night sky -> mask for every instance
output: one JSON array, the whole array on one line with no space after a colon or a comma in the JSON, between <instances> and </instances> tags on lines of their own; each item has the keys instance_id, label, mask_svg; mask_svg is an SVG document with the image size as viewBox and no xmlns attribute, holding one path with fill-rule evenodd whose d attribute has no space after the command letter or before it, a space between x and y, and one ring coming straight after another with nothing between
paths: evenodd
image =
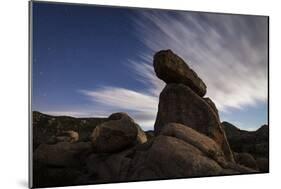
<instances>
[{"instance_id":1,"label":"night sky","mask_svg":"<svg viewBox=\"0 0 281 189\"><path fill-rule=\"evenodd\" d=\"M109 7L62 4L53 4L34 2L33 10L33 86L32 109L38 111L53 115L67 115L77 117L108 117L111 113L122 111L126 112L138 122L145 130L153 128L155 117L157 110L159 95L165 84L155 76L152 65L152 57L154 53L162 49L172 49L175 53L184 58L190 67L195 70L207 85L207 94L216 104L221 116L221 121L228 121L243 129L254 130L267 122L268 116L267 110L268 92L267 74L268 66L268 45L267 17L200 13L196 12L180 12L161 10L119 8Z\"/></svg>"}]
</instances>

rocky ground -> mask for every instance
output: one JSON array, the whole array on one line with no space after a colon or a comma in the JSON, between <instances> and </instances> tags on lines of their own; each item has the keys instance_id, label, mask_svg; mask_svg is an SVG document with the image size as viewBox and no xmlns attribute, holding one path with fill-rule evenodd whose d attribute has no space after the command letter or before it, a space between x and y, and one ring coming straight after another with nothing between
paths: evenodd
<instances>
[{"instance_id":1,"label":"rocky ground","mask_svg":"<svg viewBox=\"0 0 281 189\"><path fill-rule=\"evenodd\" d=\"M226 122L221 123L218 112L215 105L210 98L204 97L207 87L195 72L179 57L170 50L165 50L155 54L153 62L156 74L161 79L166 82L166 86L160 94L158 112L153 131L144 132L138 124L126 113L115 113L106 118L75 118L62 116L58 117L43 114L33 111L33 179L34 187L44 187L116 182L144 180L166 179L205 176L249 173L268 172L268 126L263 126L255 132L243 131Z\"/></svg>"}]
</instances>

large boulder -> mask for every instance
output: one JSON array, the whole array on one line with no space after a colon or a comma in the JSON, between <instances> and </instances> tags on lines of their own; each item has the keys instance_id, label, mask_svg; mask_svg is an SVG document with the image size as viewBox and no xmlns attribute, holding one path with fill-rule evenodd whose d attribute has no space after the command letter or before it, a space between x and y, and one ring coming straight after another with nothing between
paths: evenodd
<instances>
[{"instance_id":1,"label":"large boulder","mask_svg":"<svg viewBox=\"0 0 281 189\"><path fill-rule=\"evenodd\" d=\"M198 149L192 145L174 137L160 135L156 137L152 145L146 153L140 153L135 156L134 165L133 171L130 174L130 179L134 180L157 179L178 178L189 177L213 175L219 175L223 170L218 163L211 159L207 157Z\"/></svg>"},{"instance_id":2,"label":"large boulder","mask_svg":"<svg viewBox=\"0 0 281 189\"><path fill-rule=\"evenodd\" d=\"M133 119L128 116L129 115L123 112L119 112L117 113L112 114L107 118L110 120L119 120L123 118L127 118L128 121L129 119L129 121L134 123L134 125L137 129L137 139L136 137L137 143L141 144L146 142L147 141L147 137L145 133L137 123L135 123Z\"/></svg>"},{"instance_id":3,"label":"large boulder","mask_svg":"<svg viewBox=\"0 0 281 189\"><path fill-rule=\"evenodd\" d=\"M173 123L166 125L159 135L149 142L142 145L142 148L136 148L134 153L126 157L131 158L129 168L127 170L127 176L126 180L139 180L156 179L181 178L203 176L220 175L246 173L254 173L258 171L229 161L225 161L224 155L216 143L211 139L199 133L192 129L180 124Z\"/></svg>"},{"instance_id":4,"label":"large boulder","mask_svg":"<svg viewBox=\"0 0 281 189\"><path fill-rule=\"evenodd\" d=\"M219 163L224 165L226 163L223 151L221 149L215 141L205 135L200 133L189 127L188 126L177 123L169 123L161 130L160 135L175 137L184 141L187 143L192 145L198 149L206 156L213 159Z\"/></svg>"},{"instance_id":5,"label":"large boulder","mask_svg":"<svg viewBox=\"0 0 281 189\"><path fill-rule=\"evenodd\" d=\"M188 126L197 131L206 135L211 138L220 146L224 153L227 160L230 161L234 161L234 159L223 130L220 124L220 121L213 109L206 101L195 93L188 87L182 84L168 84L163 90L160 95L158 110L156 121L154 127L156 134L159 134L162 128L168 123L172 122L176 123L180 123Z\"/></svg>"},{"instance_id":6,"label":"large boulder","mask_svg":"<svg viewBox=\"0 0 281 189\"><path fill-rule=\"evenodd\" d=\"M126 113L115 113L108 117L109 121L97 126L93 131L91 138L92 145L95 152L104 153L110 153L117 152L133 145L136 144L137 139L139 131L138 125L135 123L133 119L129 117Z\"/></svg>"},{"instance_id":7,"label":"large boulder","mask_svg":"<svg viewBox=\"0 0 281 189\"><path fill-rule=\"evenodd\" d=\"M171 83L181 83L185 85L190 87L195 93L202 97L206 94L206 88L207 88L205 84L191 68L185 63L183 59L182 59L171 51L172 50L164 50L157 52L154 56L153 64L157 76L168 84Z\"/></svg>"}]
</instances>

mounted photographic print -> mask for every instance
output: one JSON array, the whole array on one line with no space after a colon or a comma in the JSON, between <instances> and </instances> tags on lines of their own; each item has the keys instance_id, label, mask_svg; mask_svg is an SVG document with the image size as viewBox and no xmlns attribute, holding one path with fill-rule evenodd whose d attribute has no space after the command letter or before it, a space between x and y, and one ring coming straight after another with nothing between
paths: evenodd
<instances>
[{"instance_id":1,"label":"mounted photographic print","mask_svg":"<svg viewBox=\"0 0 281 189\"><path fill-rule=\"evenodd\" d=\"M30 187L35 188L155 180L263 173L269 173L269 127L268 116L269 98L268 81L269 59L268 38L269 17L265 16L139 8L31 1L29 5L30 15L30 177Z\"/></svg>"}]
</instances>

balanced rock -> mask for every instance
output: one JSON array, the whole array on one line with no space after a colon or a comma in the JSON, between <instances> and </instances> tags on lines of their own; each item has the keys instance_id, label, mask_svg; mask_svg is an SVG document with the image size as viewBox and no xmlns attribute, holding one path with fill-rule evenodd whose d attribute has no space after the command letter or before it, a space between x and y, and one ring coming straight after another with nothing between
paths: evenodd
<instances>
[{"instance_id":1,"label":"balanced rock","mask_svg":"<svg viewBox=\"0 0 281 189\"><path fill-rule=\"evenodd\" d=\"M135 123L133 119L129 117L126 113L115 113L108 117L109 121L105 122L100 125L97 126L93 131L91 138L93 149L96 152L106 153L110 153L117 152L135 144L138 140L139 137L139 142L143 142L147 140L143 139L146 138L145 134L140 134L141 130L137 124Z\"/></svg>"},{"instance_id":2,"label":"balanced rock","mask_svg":"<svg viewBox=\"0 0 281 189\"><path fill-rule=\"evenodd\" d=\"M156 121L154 127L156 135L160 133L161 129L167 124L171 122L184 124L199 132L204 134L211 138L220 146L223 151L225 155L227 160L234 161L232 153L229 146L223 129L221 128L220 121L216 114L208 103L194 92L190 88L185 85L181 84L168 84L163 90L160 95L158 110Z\"/></svg>"},{"instance_id":3,"label":"balanced rock","mask_svg":"<svg viewBox=\"0 0 281 189\"><path fill-rule=\"evenodd\" d=\"M182 59L171 51L172 50L164 50L157 52L154 56L153 64L157 76L168 84L171 83L180 83L190 87L197 94L202 97L206 94L206 85L190 67L185 63L183 59Z\"/></svg>"}]
</instances>

